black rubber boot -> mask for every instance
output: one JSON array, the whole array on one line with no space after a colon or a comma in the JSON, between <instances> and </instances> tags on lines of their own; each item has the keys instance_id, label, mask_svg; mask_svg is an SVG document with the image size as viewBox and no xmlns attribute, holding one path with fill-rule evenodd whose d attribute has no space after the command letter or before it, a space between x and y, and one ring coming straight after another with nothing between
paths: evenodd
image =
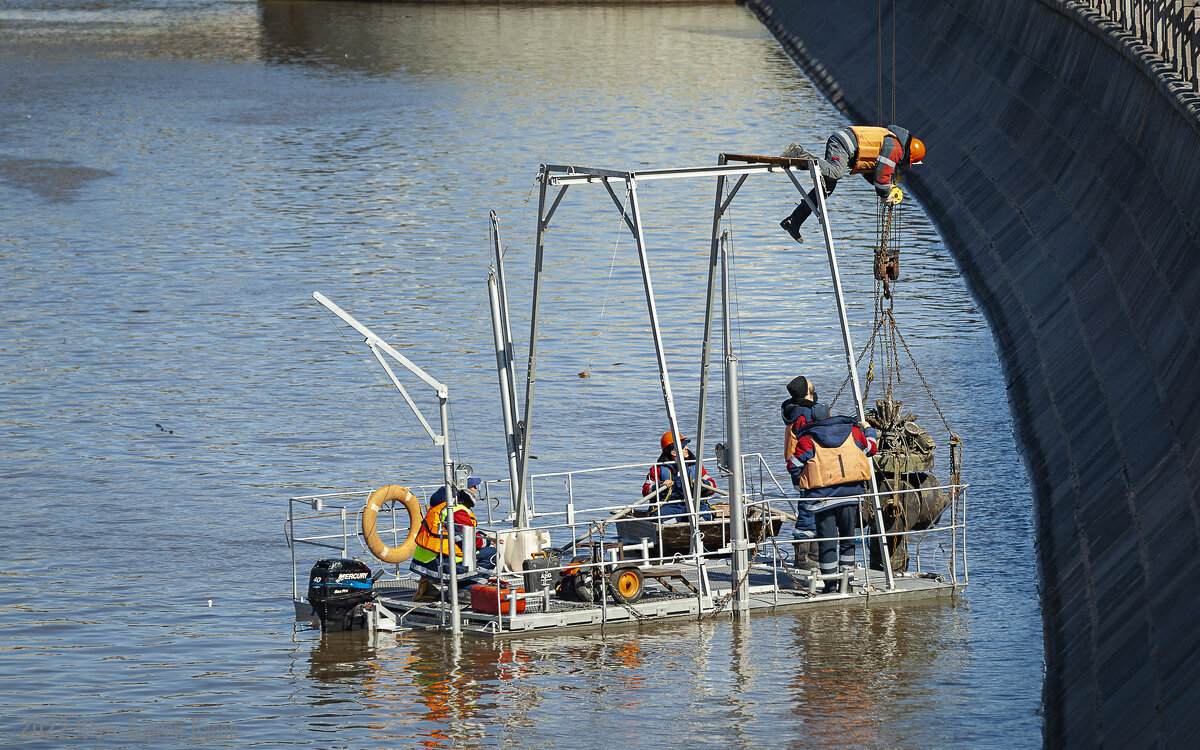
<instances>
[{"instance_id":1,"label":"black rubber boot","mask_svg":"<svg viewBox=\"0 0 1200 750\"><path fill-rule=\"evenodd\" d=\"M791 216L789 216L780 222L780 226L797 242L801 242L802 238L799 229L799 225L793 220Z\"/></svg>"}]
</instances>

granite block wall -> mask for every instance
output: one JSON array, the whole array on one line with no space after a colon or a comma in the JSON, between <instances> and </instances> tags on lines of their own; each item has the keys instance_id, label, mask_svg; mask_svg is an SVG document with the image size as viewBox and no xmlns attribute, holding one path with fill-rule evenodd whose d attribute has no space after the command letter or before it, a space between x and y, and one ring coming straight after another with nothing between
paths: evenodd
<instances>
[{"instance_id":1,"label":"granite block wall","mask_svg":"<svg viewBox=\"0 0 1200 750\"><path fill-rule=\"evenodd\" d=\"M908 0L896 3L896 120L926 142L929 156L908 182L941 232L990 324L1002 359L1017 439L1033 487L1047 668L1043 691L1045 744L1050 747L1188 747L1200 734L1200 599L1192 592L1200 578L1200 424L1200 100L1149 55L1149 50L1074 3L1045 0ZM809 77L856 123L876 124L881 76L885 113L891 114L891 4L867 0L745 0ZM877 20L884 8L883 72L878 64Z\"/></svg>"}]
</instances>

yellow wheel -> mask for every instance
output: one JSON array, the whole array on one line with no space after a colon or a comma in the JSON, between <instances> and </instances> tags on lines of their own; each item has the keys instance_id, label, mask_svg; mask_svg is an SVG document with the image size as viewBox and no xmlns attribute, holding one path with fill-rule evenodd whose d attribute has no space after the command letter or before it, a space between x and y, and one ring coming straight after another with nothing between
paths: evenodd
<instances>
[{"instance_id":1,"label":"yellow wheel","mask_svg":"<svg viewBox=\"0 0 1200 750\"><path fill-rule=\"evenodd\" d=\"M644 582L643 577L639 569L635 567L619 569L610 575L609 584L612 595L618 602L630 604L637 602L642 596L644 592Z\"/></svg>"}]
</instances>

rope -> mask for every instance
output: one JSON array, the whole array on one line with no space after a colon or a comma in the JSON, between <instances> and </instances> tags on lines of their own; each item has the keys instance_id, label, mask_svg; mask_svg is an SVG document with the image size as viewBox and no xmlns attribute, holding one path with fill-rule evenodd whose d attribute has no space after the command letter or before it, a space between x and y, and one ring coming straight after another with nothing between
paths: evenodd
<instances>
[{"instance_id":1,"label":"rope","mask_svg":"<svg viewBox=\"0 0 1200 750\"><path fill-rule=\"evenodd\" d=\"M873 348L878 333L883 324L882 319L877 316L875 325L870 338L859 354L855 361L856 368L870 350L873 359ZM847 375L836 392L830 403L832 407L836 402L852 379ZM873 360L870 364L868 372L868 387L870 382L874 377ZM864 402L868 391L864 389Z\"/></svg>"}]
</instances>

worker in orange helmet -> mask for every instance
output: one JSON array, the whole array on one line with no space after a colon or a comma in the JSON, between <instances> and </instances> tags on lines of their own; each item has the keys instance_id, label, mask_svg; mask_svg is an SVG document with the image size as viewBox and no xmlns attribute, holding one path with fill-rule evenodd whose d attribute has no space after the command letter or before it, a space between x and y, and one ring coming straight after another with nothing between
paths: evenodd
<instances>
[{"instance_id":1,"label":"worker in orange helmet","mask_svg":"<svg viewBox=\"0 0 1200 750\"><path fill-rule=\"evenodd\" d=\"M895 202L892 192L893 184L907 168L921 162L925 154L924 143L896 124L885 127L872 126L850 126L837 131L828 138L824 159L817 159L820 168L826 196L831 194L839 180L850 174L861 174L873 185L881 200ZM779 225L797 242L801 241L800 228L811 212L809 202L816 206L817 198L815 187L808 195L809 201L800 203ZM785 157L813 157L798 144L794 143L781 155Z\"/></svg>"},{"instance_id":2,"label":"worker in orange helmet","mask_svg":"<svg viewBox=\"0 0 1200 750\"><path fill-rule=\"evenodd\" d=\"M643 497L662 488L660 493L658 514L664 517L678 516L689 512L679 470L679 459L673 433L669 429L660 439L661 454L649 472L642 491ZM715 482L686 446L690 439L681 436L683 455L694 497L698 502L698 511L704 511L700 516L700 520L711 520L712 509L704 499L714 494ZM700 475L697 483L697 466Z\"/></svg>"}]
</instances>

